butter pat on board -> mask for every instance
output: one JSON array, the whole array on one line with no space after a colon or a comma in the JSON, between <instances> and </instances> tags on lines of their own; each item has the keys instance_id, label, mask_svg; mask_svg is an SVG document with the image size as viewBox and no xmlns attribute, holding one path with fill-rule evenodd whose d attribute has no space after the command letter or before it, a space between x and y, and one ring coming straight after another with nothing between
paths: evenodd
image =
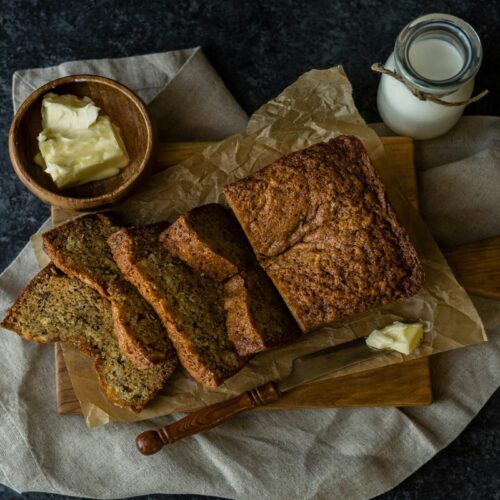
<instances>
[{"instance_id":1,"label":"butter pat on board","mask_svg":"<svg viewBox=\"0 0 500 500\"><path fill-rule=\"evenodd\" d=\"M65 188L107 178L119 173L120 169L128 165L129 158L118 128L113 124L108 116L99 115L100 108L88 97L81 98L71 95L57 95L49 92L44 98L42 104L42 123L43 129L38 138L40 153L35 158L35 162L44 168L59 188Z\"/></svg>"},{"instance_id":2,"label":"butter pat on board","mask_svg":"<svg viewBox=\"0 0 500 500\"><path fill-rule=\"evenodd\" d=\"M381 350L386 349L394 350L406 355L411 354L420 343L423 337L423 325L420 323L404 323L397 321L379 330L374 330L366 339L366 344L370 347Z\"/></svg>"}]
</instances>

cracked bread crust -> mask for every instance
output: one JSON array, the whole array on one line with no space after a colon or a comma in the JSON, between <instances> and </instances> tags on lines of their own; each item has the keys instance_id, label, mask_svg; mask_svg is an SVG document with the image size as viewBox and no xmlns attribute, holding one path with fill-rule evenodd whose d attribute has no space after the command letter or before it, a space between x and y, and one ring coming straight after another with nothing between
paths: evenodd
<instances>
[{"instance_id":1,"label":"cracked bread crust","mask_svg":"<svg viewBox=\"0 0 500 500\"><path fill-rule=\"evenodd\" d=\"M87 285L76 279L66 276L50 264L36 275L11 307L1 325L28 340L40 343L63 342L73 344L83 353L93 358L99 382L109 399L118 406L137 412L141 411L163 386L173 373L178 363L177 355L172 351L168 359L148 370L139 370L121 353L114 335L111 307L108 301Z\"/></svg>"},{"instance_id":2,"label":"cracked bread crust","mask_svg":"<svg viewBox=\"0 0 500 500\"><path fill-rule=\"evenodd\" d=\"M152 306L165 325L182 364L195 380L207 387L216 387L240 370L245 362L237 353L227 334L225 327L225 318L222 301L223 284L199 274L169 252L159 240L159 234L167 228L166 223L141 227L122 229L114 234L108 239L115 261L125 276Z\"/></svg>"},{"instance_id":3,"label":"cracked bread crust","mask_svg":"<svg viewBox=\"0 0 500 500\"><path fill-rule=\"evenodd\" d=\"M354 136L340 136L331 140L285 156L249 177L226 186L224 190L227 199L253 247L262 266L271 278L303 331L309 331L381 305L414 295L421 287L424 279L422 267L408 235L399 223L386 195L384 188L361 142Z\"/></svg>"},{"instance_id":4,"label":"cracked bread crust","mask_svg":"<svg viewBox=\"0 0 500 500\"><path fill-rule=\"evenodd\" d=\"M242 271L228 280L224 286L224 307L227 313L226 323L229 336L241 356L249 356L272 348L289 344L299 339L302 333L272 283L263 271L256 266Z\"/></svg>"},{"instance_id":5,"label":"cracked bread crust","mask_svg":"<svg viewBox=\"0 0 500 500\"><path fill-rule=\"evenodd\" d=\"M168 358L173 350L163 325L150 306L142 297L137 290L126 281L114 261L107 242L109 236L120 229L107 214L92 214L76 218L43 234L44 249L52 261L59 269L89 285L111 301L116 335L122 352L140 369L148 369Z\"/></svg>"},{"instance_id":6,"label":"cracked bread crust","mask_svg":"<svg viewBox=\"0 0 500 500\"><path fill-rule=\"evenodd\" d=\"M178 257L195 270L220 281L226 280L248 265L252 261L253 253L242 231L234 217L220 204L207 204L193 209L181 216L160 235L160 239L170 253Z\"/></svg>"}]
</instances>

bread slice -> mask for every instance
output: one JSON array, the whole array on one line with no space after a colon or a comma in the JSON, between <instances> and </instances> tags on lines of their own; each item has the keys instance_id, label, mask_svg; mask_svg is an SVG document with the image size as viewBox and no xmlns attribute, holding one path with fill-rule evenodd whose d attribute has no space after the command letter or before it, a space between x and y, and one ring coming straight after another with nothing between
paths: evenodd
<instances>
[{"instance_id":1,"label":"bread slice","mask_svg":"<svg viewBox=\"0 0 500 500\"><path fill-rule=\"evenodd\" d=\"M180 217L160 235L160 239L171 253L177 256L197 271L220 281L228 280L224 286L224 307L226 311L226 326L229 336L240 356L248 356L274 347L292 342L299 337L300 330L271 282L259 268L252 250L244 234L234 217L223 206L216 204L208 204L193 209Z\"/></svg>"},{"instance_id":2,"label":"bread slice","mask_svg":"<svg viewBox=\"0 0 500 500\"><path fill-rule=\"evenodd\" d=\"M301 331L267 275L259 267L250 267L229 279L224 286L224 306L227 312L226 323L229 337L242 357L258 353L274 347L281 346L294 342L300 337Z\"/></svg>"},{"instance_id":3,"label":"bread slice","mask_svg":"<svg viewBox=\"0 0 500 500\"><path fill-rule=\"evenodd\" d=\"M166 224L155 224L149 226L122 229L111 236L108 241L115 260L124 275L141 293L153 307L163 322L177 351L181 362L194 379L208 387L216 387L240 370L245 362L237 353L226 332L223 304L223 284L213 279L199 274L169 252L159 240L160 233L166 229Z\"/></svg>"},{"instance_id":4,"label":"bread slice","mask_svg":"<svg viewBox=\"0 0 500 500\"><path fill-rule=\"evenodd\" d=\"M109 301L101 296L94 290L80 281L62 274L51 263L34 278L9 310L1 326L15 332L26 339L39 343L58 342L66 342L77 346L80 351L92 357L99 381L109 399L118 406L139 412L151 401L173 373L178 363L174 350L169 351L167 358L161 363L148 370L138 370L121 352L114 334L113 319Z\"/></svg>"},{"instance_id":5,"label":"bread slice","mask_svg":"<svg viewBox=\"0 0 500 500\"><path fill-rule=\"evenodd\" d=\"M361 141L353 136L340 136L331 140L285 156L250 176L225 187L223 192L247 236L262 266L271 278L303 331L309 331L375 307L414 295L421 287L424 279L422 267L407 233L399 223L386 195L383 185Z\"/></svg>"},{"instance_id":6,"label":"bread slice","mask_svg":"<svg viewBox=\"0 0 500 500\"><path fill-rule=\"evenodd\" d=\"M138 369L148 369L168 358L172 350L172 345L160 320L151 307L142 297L135 288L126 281L114 261L106 239L119 229L107 214L91 214L74 219L47 232L43 236L44 249L55 265L65 273L76 278L89 285L111 301L116 335L122 351Z\"/></svg>"},{"instance_id":7,"label":"bread slice","mask_svg":"<svg viewBox=\"0 0 500 500\"><path fill-rule=\"evenodd\" d=\"M180 217L160 235L160 239L171 253L187 263L190 267L215 279L222 281L229 278L245 267L254 259L252 250L247 241L245 236L234 217L220 204L208 204L193 209Z\"/></svg>"},{"instance_id":8,"label":"bread slice","mask_svg":"<svg viewBox=\"0 0 500 500\"><path fill-rule=\"evenodd\" d=\"M82 281L98 291L105 298L108 294L108 285L121 278L121 274L113 259L106 242L108 236L121 228L115 225L109 215L102 213L96 213L79 217L71 220L48 231L43 234L43 248L51 260L61 271Z\"/></svg>"}]
</instances>

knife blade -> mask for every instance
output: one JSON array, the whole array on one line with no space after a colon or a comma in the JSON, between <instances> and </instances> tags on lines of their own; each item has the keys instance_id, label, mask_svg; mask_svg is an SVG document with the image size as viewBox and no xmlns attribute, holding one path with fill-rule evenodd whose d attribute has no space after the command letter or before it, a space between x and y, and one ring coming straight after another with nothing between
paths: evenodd
<instances>
[{"instance_id":1,"label":"knife blade","mask_svg":"<svg viewBox=\"0 0 500 500\"><path fill-rule=\"evenodd\" d=\"M370 348L366 343L366 339L362 337L346 343L326 348L294 359L290 375L285 380L276 383L281 392L285 392L296 387L313 381L333 373L339 370L381 355L383 351Z\"/></svg>"},{"instance_id":2,"label":"knife blade","mask_svg":"<svg viewBox=\"0 0 500 500\"><path fill-rule=\"evenodd\" d=\"M177 421L171 423L157 430L152 430L141 433L136 439L137 448L143 455L148 455L158 452L164 445L173 443L184 438L210 429L238 414L245 411L274 402L280 398L282 393L335 372L341 369L367 360L380 355L387 351L375 350L366 345L365 338L360 338L350 342L307 354L297 358L293 361L291 371L288 377L282 381L276 382L271 381L248 391L234 398L207 406Z\"/></svg>"}]
</instances>

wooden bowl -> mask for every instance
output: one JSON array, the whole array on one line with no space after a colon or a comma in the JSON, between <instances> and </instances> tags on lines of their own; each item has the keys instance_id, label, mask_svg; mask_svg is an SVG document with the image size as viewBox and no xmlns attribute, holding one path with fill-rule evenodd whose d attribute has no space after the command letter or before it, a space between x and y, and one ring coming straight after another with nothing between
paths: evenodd
<instances>
[{"instance_id":1,"label":"wooden bowl","mask_svg":"<svg viewBox=\"0 0 500 500\"><path fill-rule=\"evenodd\" d=\"M52 81L36 90L22 104L14 117L9 134L9 155L15 171L22 183L34 194L45 202L57 207L74 210L86 210L114 203L125 197L148 173L154 145L152 124L143 101L129 89L113 80L99 76L89 75L72 75ZM37 137L42 130L41 115L41 105L43 97L48 92L59 94L72 94L80 97L88 96L100 107L102 113L109 116L112 122L119 127L131 162L116 175L110 178L60 190L52 180L34 160L35 154L39 151Z\"/></svg>"}]
</instances>

